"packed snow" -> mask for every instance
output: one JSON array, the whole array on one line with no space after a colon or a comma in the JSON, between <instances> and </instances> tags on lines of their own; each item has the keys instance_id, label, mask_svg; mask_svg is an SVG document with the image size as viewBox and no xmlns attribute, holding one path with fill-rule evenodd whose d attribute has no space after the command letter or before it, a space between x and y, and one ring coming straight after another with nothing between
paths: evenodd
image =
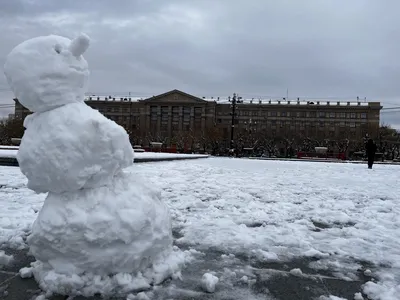
<instances>
[{"instance_id":1,"label":"packed snow","mask_svg":"<svg viewBox=\"0 0 400 300\"><path fill-rule=\"evenodd\" d=\"M219 281L218 277L217 277L210 273L205 273L202 277L202 287L205 291L209 293L213 293L215 291L216 285L218 282Z\"/></svg>"},{"instance_id":2,"label":"packed snow","mask_svg":"<svg viewBox=\"0 0 400 300\"><path fill-rule=\"evenodd\" d=\"M270 161L258 161L222 158L211 158L204 160L161 162L135 165L127 170L136 178L147 177L150 184L162 190L161 196L171 209L173 231L178 232L175 243L180 249L193 248L186 251L177 251L178 260L186 262L186 270L191 271L200 284L203 274L211 271L219 279L216 297L235 286L234 295L239 295L244 299L266 299L252 294L245 294L239 283L250 287L255 281L255 272L262 271L242 264L234 267L229 264L238 264L238 257L245 256L260 262L287 262L299 258L313 258L307 266L315 270L330 271L336 278L352 281L365 272L373 278L359 290L375 300L397 300L400 292L400 227L398 197L400 190L398 175L398 166L378 165L369 171L365 165ZM32 192L25 187L26 180L16 167L1 167L0 178L1 193L0 212L0 245L16 248L27 247L25 240L46 196ZM211 250L224 253L216 262L212 269L197 273L196 261L210 260L200 253ZM177 287L168 287L164 292L174 298L179 292L199 300L202 296L196 291L181 290ZM117 285L117 280L111 277L101 283L104 290ZM126 282L133 281L134 276L127 276ZM307 271L302 268L303 277ZM183 282L189 278L183 277ZM86 281L76 281L82 284Z\"/></svg>"},{"instance_id":3,"label":"packed snow","mask_svg":"<svg viewBox=\"0 0 400 300\"><path fill-rule=\"evenodd\" d=\"M51 268L62 274L80 274L86 272L103 275L104 274L127 273L131 270L143 270L161 253L165 250L169 251L172 246L172 235L169 208L165 205L161 205L162 201L160 193L140 178L135 178L135 189L130 189L133 177L126 173L121 173L113 179L113 185L107 185L94 189L83 189L78 191L59 194L49 193L36 221L28 240L31 252L35 254L35 258L41 261L47 261Z\"/></svg>"},{"instance_id":4,"label":"packed snow","mask_svg":"<svg viewBox=\"0 0 400 300\"><path fill-rule=\"evenodd\" d=\"M27 116L24 122L26 129L17 154L17 158L21 171L28 177L28 187L37 192L52 192L59 193L79 190L83 188L96 188L111 183L113 176L123 168L132 165L133 157L133 151L129 142L129 138L124 129L114 122L107 119L99 112L82 103L74 103L59 107L55 109L41 113Z\"/></svg>"},{"instance_id":5,"label":"packed snow","mask_svg":"<svg viewBox=\"0 0 400 300\"><path fill-rule=\"evenodd\" d=\"M37 193L48 193L26 240L30 252L37 260L32 266L31 272L41 288L48 293L91 296L98 293L115 294L147 289L153 284L158 284L170 277L180 277L180 270L187 259L187 254L173 247L171 217L169 209L161 197L159 187L145 183L148 181L123 170L133 165L134 155L127 132L123 128L88 106L83 102L89 72L87 63L82 56L89 45L89 38L83 34L72 40L54 35L30 39L15 47L7 57L4 69L9 84L21 103L34 113L24 119L25 131L16 157L21 171L28 179L27 188ZM24 270L20 270L20 276L28 276Z\"/></svg>"},{"instance_id":6,"label":"packed snow","mask_svg":"<svg viewBox=\"0 0 400 300\"><path fill-rule=\"evenodd\" d=\"M13 257L12 255L8 255L4 252L6 251L0 250L0 267L2 266L6 266L12 262L13 261Z\"/></svg>"},{"instance_id":7,"label":"packed snow","mask_svg":"<svg viewBox=\"0 0 400 300\"><path fill-rule=\"evenodd\" d=\"M53 35L39 37L28 40L16 46L8 55L4 67L4 72L8 82L15 96L21 104L33 112L45 112L63 105L73 103L84 103L84 95L87 89L89 73L88 65L83 56L77 55L87 48L89 42L87 37L83 34L74 39L72 43L70 39L64 37ZM43 131L47 130L52 125L46 124L47 126L43 127Z\"/></svg>"},{"instance_id":8,"label":"packed snow","mask_svg":"<svg viewBox=\"0 0 400 300\"><path fill-rule=\"evenodd\" d=\"M29 267L24 267L19 270L19 274L21 278L29 278L33 276L33 268Z\"/></svg>"}]
</instances>

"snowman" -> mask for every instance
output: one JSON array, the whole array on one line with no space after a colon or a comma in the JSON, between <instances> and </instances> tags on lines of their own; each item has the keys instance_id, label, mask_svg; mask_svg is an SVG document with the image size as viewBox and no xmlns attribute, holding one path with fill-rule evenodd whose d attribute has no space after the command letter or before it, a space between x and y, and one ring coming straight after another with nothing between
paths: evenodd
<instances>
[{"instance_id":1,"label":"snowman","mask_svg":"<svg viewBox=\"0 0 400 300\"><path fill-rule=\"evenodd\" d=\"M154 273L149 272L155 264L167 260L173 251L172 242L171 217L167 207L160 198L160 192L129 170L123 170L133 164L134 153L125 130L121 127L84 103L84 94L87 88L89 71L87 62L82 55L89 47L89 38L84 33L72 40L54 35L38 37L26 41L15 47L7 57L4 69L9 84L20 103L33 112L24 121L25 132L17 156L21 171L28 179L27 187L38 193L48 193L27 240L31 254L38 260L33 265L33 273L42 288L71 293L73 280L66 280L79 276L86 278L98 278L120 273L139 274L150 274L147 279L150 283L155 280ZM163 268L158 281L170 275L172 268ZM54 286L67 281L67 286L61 289ZM88 289L89 282L80 283L79 287ZM91 293L99 292L91 288Z\"/></svg>"}]
</instances>

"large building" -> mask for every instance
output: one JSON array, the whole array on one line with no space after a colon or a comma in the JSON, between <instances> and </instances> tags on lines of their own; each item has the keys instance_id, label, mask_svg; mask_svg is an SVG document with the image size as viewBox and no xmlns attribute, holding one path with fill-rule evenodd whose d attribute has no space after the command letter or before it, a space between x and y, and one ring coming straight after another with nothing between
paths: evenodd
<instances>
[{"instance_id":1,"label":"large building","mask_svg":"<svg viewBox=\"0 0 400 300\"><path fill-rule=\"evenodd\" d=\"M173 90L162 94L145 99L128 97L96 96L89 96L86 100L87 104L122 126L136 138L138 143L146 144L150 141L159 141L169 144L185 137L190 137L198 142L212 135L221 141L229 142L232 122L232 106L228 99L213 98L209 99L194 96L178 90ZM234 121L234 139L239 139L247 135L289 138L338 139L360 140L367 134L374 138L379 135L380 113L381 107L380 102L363 102L359 101L349 102L309 101L265 100L239 98ZM15 117L23 119L30 112L26 109L15 98Z\"/></svg>"}]
</instances>

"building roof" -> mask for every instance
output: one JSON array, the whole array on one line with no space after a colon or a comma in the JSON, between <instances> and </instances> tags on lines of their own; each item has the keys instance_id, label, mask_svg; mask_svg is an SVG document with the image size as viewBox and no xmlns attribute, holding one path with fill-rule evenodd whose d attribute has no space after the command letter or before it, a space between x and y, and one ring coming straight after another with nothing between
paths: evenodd
<instances>
[{"instance_id":1,"label":"building roof","mask_svg":"<svg viewBox=\"0 0 400 300\"><path fill-rule=\"evenodd\" d=\"M200 98L196 96L189 94L186 93L176 89L175 89L165 93L150 97L142 101L156 101L164 97L174 94L180 95L188 98L197 102L199 102L203 103L208 101L205 99Z\"/></svg>"},{"instance_id":2,"label":"building roof","mask_svg":"<svg viewBox=\"0 0 400 300\"><path fill-rule=\"evenodd\" d=\"M196 101L201 102L214 102L218 104L230 104L230 98L214 97L208 97L210 98L202 97L202 98L185 93L181 91L175 89L162 94L161 94L147 98L131 96L127 95L90 95L86 96L86 101L120 101L125 102L148 101L156 101L162 98L171 94L176 93L184 96ZM367 106L371 104L370 102L352 101L329 101L325 99L308 101L304 100L287 100L246 98L247 99L242 99L236 104L241 105L261 104L280 105L319 105L324 106L329 105L333 106L337 105L342 106ZM377 104L379 105L379 101Z\"/></svg>"}]
</instances>

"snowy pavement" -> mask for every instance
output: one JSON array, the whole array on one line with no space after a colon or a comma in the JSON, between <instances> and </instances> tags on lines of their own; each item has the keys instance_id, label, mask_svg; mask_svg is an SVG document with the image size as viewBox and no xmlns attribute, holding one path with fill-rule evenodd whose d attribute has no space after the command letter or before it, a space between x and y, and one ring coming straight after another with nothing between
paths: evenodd
<instances>
[{"instance_id":1,"label":"snowy pavement","mask_svg":"<svg viewBox=\"0 0 400 300\"><path fill-rule=\"evenodd\" d=\"M172 211L175 244L183 250L192 249L194 260L188 264L182 274L182 281L174 279L146 293L150 299L328 299L364 299L389 300L397 299L400 292L400 184L397 166L377 165L370 171L365 165L246 160L223 158L210 158L206 160L177 161L133 165L131 171L152 181L162 189L164 198ZM13 249L20 249L14 253L16 262L20 253L26 253L25 239L44 200L44 195L36 195L25 187L26 180L16 167L0 167L0 246L7 251L0 255L0 263L6 264ZM218 277L214 293L203 293L202 278L206 272ZM7 269L12 273L16 269ZM2 289L0 277L0 294Z\"/></svg>"}]
</instances>

